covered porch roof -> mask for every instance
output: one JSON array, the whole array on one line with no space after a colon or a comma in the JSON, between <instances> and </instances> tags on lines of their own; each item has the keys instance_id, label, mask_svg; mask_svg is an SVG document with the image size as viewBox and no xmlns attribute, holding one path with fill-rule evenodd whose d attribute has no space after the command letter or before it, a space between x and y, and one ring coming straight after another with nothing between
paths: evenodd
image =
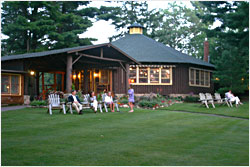
<instances>
[{"instance_id":1,"label":"covered porch roof","mask_svg":"<svg viewBox=\"0 0 250 167\"><path fill-rule=\"evenodd\" d=\"M109 43L104 43L106 44L94 45L83 46L54 50L41 52L21 54L19 55L5 56L1 58L2 64L2 68L11 70L11 66L8 66L13 62L22 64L24 68L21 70L26 71L30 69L42 72L53 71L65 71L67 63L67 57L68 55L72 56L72 61L73 69L91 68L110 67L122 66L127 63L132 64L141 64L116 47Z\"/></svg>"}]
</instances>

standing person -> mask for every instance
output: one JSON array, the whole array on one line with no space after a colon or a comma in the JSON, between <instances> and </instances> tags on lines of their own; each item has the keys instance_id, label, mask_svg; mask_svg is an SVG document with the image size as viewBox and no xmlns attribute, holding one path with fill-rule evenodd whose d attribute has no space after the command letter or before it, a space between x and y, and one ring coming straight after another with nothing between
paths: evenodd
<instances>
[{"instance_id":1,"label":"standing person","mask_svg":"<svg viewBox=\"0 0 250 167\"><path fill-rule=\"evenodd\" d=\"M225 93L226 98L230 100L232 102L233 102L235 101L236 105L237 108L238 104L244 104L242 103L241 103L239 98L237 97L239 96L234 96L231 91L230 89L229 92Z\"/></svg>"},{"instance_id":2,"label":"standing person","mask_svg":"<svg viewBox=\"0 0 250 167\"><path fill-rule=\"evenodd\" d=\"M69 102L72 102L72 106L75 108L78 113L78 114L82 114L82 106L80 101L78 97L77 95L76 97L76 90L72 90L72 95L69 96L68 99Z\"/></svg>"},{"instance_id":3,"label":"standing person","mask_svg":"<svg viewBox=\"0 0 250 167\"><path fill-rule=\"evenodd\" d=\"M132 85L130 85L129 88L128 93L129 97L128 101L129 99L129 105L131 110L128 112L134 112L133 108L134 106L134 88L133 90Z\"/></svg>"},{"instance_id":4,"label":"standing person","mask_svg":"<svg viewBox=\"0 0 250 167\"><path fill-rule=\"evenodd\" d=\"M98 105L97 99L95 95L95 94L94 90L92 93L91 91L91 98L90 96L91 105L93 108L95 113L97 113L97 109Z\"/></svg>"},{"instance_id":5,"label":"standing person","mask_svg":"<svg viewBox=\"0 0 250 167\"><path fill-rule=\"evenodd\" d=\"M105 96L105 104L106 102L109 106L110 105L111 112L114 112L114 106L115 106L113 101L113 97L112 96L111 91L109 91L107 96Z\"/></svg>"}]
</instances>

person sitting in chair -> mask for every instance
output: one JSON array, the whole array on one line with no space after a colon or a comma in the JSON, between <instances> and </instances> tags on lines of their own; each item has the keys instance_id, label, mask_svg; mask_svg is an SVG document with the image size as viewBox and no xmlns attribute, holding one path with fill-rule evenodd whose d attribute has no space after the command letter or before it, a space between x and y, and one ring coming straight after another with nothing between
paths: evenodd
<instances>
[{"instance_id":1,"label":"person sitting in chair","mask_svg":"<svg viewBox=\"0 0 250 167\"><path fill-rule=\"evenodd\" d=\"M80 101L78 97L77 95L76 97L76 90L72 90L72 95L69 96L68 99L69 102L72 102L72 106L75 108L78 113L78 114L82 114L82 106Z\"/></svg>"},{"instance_id":2,"label":"person sitting in chair","mask_svg":"<svg viewBox=\"0 0 250 167\"><path fill-rule=\"evenodd\" d=\"M244 104L242 103L241 103L239 98L237 97L239 96L234 96L231 91L230 89L229 92L225 93L226 98L230 101L233 102L237 103L236 104L236 108L238 105L239 104Z\"/></svg>"},{"instance_id":3,"label":"person sitting in chair","mask_svg":"<svg viewBox=\"0 0 250 167\"><path fill-rule=\"evenodd\" d=\"M92 93L91 91L90 103L91 101L91 107L93 107L95 113L97 113L97 109L98 105L97 99L95 95L95 94L94 90Z\"/></svg>"},{"instance_id":4,"label":"person sitting in chair","mask_svg":"<svg viewBox=\"0 0 250 167\"><path fill-rule=\"evenodd\" d=\"M113 100L113 98L110 91L109 91L107 96L105 96L105 98L104 102L108 104L106 105L110 105L111 112L114 112L114 105L115 107Z\"/></svg>"}]
</instances>

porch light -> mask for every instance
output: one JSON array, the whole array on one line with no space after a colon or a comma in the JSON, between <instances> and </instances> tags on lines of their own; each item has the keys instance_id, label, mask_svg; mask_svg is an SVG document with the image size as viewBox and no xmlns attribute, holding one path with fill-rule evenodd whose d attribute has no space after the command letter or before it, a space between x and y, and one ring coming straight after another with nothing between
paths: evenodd
<instances>
[{"instance_id":1,"label":"porch light","mask_svg":"<svg viewBox=\"0 0 250 167\"><path fill-rule=\"evenodd\" d=\"M76 73L74 71L73 76L74 81L76 78Z\"/></svg>"},{"instance_id":2,"label":"porch light","mask_svg":"<svg viewBox=\"0 0 250 167\"><path fill-rule=\"evenodd\" d=\"M30 75L34 75L36 73L34 71L30 71Z\"/></svg>"},{"instance_id":3,"label":"porch light","mask_svg":"<svg viewBox=\"0 0 250 167\"><path fill-rule=\"evenodd\" d=\"M94 77L99 77L99 74L98 73L94 73Z\"/></svg>"},{"instance_id":4,"label":"porch light","mask_svg":"<svg viewBox=\"0 0 250 167\"><path fill-rule=\"evenodd\" d=\"M79 80L81 77L81 73L79 71L78 78Z\"/></svg>"},{"instance_id":5,"label":"porch light","mask_svg":"<svg viewBox=\"0 0 250 167\"><path fill-rule=\"evenodd\" d=\"M215 78L215 80L219 81L220 79L219 78Z\"/></svg>"},{"instance_id":6,"label":"porch light","mask_svg":"<svg viewBox=\"0 0 250 167\"><path fill-rule=\"evenodd\" d=\"M130 68L130 72L132 70L131 66Z\"/></svg>"},{"instance_id":7,"label":"porch light","mask_svg":"<svg viewBox=\"0 0 250 167\"><path fill-rule=\"evenodd\" d=\"M133 78L131 81L131 83L134 83L135 82Z\"/></svg>"}]
</instances>

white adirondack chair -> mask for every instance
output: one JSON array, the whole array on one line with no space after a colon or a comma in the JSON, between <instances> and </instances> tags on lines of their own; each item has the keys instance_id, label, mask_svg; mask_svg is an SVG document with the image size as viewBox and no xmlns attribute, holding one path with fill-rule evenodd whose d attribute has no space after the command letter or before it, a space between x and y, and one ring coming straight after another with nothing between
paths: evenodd
<instances>
[{"instance_id":1,"label":"white adirondack chair","mask_svg":"<svg viewBox=\"0 0 250 167\"><path fill-rule=\"evenodd\" d=\"M208 105L209 103L212 104L213 108L215 108L214 101L212 96L211 93L207 93L205 94Z\"/></svg>"},{"instance_id":2,"label":"white adirondack chair","mask_svg":"<svg viewBox=\"0 0 250 167\"><path fill-rule=\"evenodd\" d=\"M63 110L64 114L66 114L65 105L65 103L61 103L60 100L60 99L59 95L55 94L50 94L48 97L49 104L48 105L49 114L52 115L52 110L54 109L58 109Z\"/></svg>"},{"instance_id":3,"label":"white adirondack chair","mask_svg":"<svg viewBox=\"0 0 250 167\"><path fill-rule=\"evenodd\" d=\"M199 98L200 96L199 102L200 100L203 105L204 103L206 107L209 108L208 103L207 101L204 93L199 93Z\"/></svg>"},{"instance_id":4,"label":"white adirondack chair","mask_svg":"<svg viewBox=\"0 0 250 167\"><path fill-rule=\"evenodd\" d=\"M219 104L227 104L228 106L229 107L230 107L229 103L226 98L222 99L219 93L215 93L214 95L215 97L215 101Z\"/></svg>"}]
</instances>

